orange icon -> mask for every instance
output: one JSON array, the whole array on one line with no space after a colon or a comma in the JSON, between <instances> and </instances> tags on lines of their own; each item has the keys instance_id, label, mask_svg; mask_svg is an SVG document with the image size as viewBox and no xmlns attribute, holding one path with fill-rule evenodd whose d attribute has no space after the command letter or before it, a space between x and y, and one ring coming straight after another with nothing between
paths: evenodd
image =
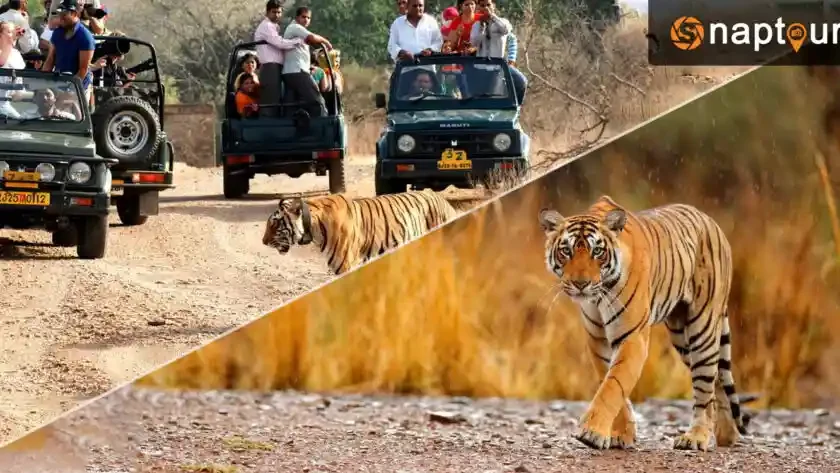
<instances>
[{"instance_id":1,"label":"orange icon","mask_svg":"<svg viewBox=\"0 0 840 473\"><path fill-rule=\"evenodd\" d=\"M688 16L683 16L676 19L673 23L670 30L670 38L675 47L682 50L693 50L697 48L702 44L705 34L705 29L703 25L697 18Z\"/></svg>"}]
</instances>

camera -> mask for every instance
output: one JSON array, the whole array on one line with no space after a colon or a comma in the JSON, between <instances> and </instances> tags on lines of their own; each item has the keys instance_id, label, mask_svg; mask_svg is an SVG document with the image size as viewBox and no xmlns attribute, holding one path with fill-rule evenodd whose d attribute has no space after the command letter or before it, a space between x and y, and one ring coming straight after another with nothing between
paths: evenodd
<instances>
[{"instance_id":1,"label":"camera","mask_svg":"<svg viewBox=\"0 0 840 473\"><path fill-rule=\"evenodd\" d=\"M105 10L101 8L97 8L92 5L85 5L82 11L81 19L85 20L91 18L99 20L103 19L108 14Z\"/></svg>"}]
</instances>

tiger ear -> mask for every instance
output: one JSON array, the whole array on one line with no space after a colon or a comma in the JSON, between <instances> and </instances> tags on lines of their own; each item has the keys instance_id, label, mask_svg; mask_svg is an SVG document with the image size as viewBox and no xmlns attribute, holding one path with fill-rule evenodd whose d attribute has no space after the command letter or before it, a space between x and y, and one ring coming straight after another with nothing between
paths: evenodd
<instances>
[{"instance_id":1,"label":"tiger ear","mask_svg":"<svg viewBox=\"0 0 840 473\"><path fill-rule=\"evenodd\" d=\"M278 207L279 209L285 212L288 212L296 215L300 214L300 201L297 199L284 198L279 200Z\"/></svg>"},{"instance_id":2,"label":"tiger ear","mask_svg":"<svg viewBox=\"0 0 840 473\"><path fill-rule=\"evenodd\" d=\"M549 233L557 230L558 227L563 224L564 220L563 216L558 211L546 208L542 208L539 213L539 221L541 226L545 233Z\"/></svg>"},{"instance_id":3,"label":"tiger ear","mask_svg":"<svg viewBox=\"0 0 840 473\"><path fill-rule=\"evenodd\" d=\"M625 227L627 218L625 210L621 209L615 209L608 212L607 213L604 218L604 223L607 228L612 231L616 233L620 233Z\"/></svg>"}]
</instances>

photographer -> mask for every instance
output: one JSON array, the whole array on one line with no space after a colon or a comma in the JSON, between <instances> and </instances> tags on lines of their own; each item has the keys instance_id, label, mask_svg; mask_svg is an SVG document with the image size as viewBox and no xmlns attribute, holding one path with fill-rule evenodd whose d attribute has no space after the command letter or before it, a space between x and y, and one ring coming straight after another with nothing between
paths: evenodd
<instances>
[{"instance_id":1,"label":"photographer","mask_svg":"<svg viewBox=\"0 0 840 473\"><path fill-rule=\"evenodd\" d=\"M87 0L82 7L80 14L80 21L90 30L93 35L98 35L102 36L109 35L110 33L105 26L105 19L108 13L106 9L102 8L100 0Z\"/></svg>"}]
</instances>

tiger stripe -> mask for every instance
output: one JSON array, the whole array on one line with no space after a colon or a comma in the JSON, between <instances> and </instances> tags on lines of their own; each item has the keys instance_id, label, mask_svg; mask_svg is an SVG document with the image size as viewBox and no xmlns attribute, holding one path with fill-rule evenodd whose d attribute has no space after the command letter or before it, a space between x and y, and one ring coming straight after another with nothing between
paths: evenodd
<instances>
[{"instance_id":1,"label":"tiger stripe","mask_svg":"<svg viewBox=\"0 0 840 473\"><path fill-rule=\"evenodd\" d=\"M342 194L306 199L282 199L273 213L268 217L262 241L264 245L277 249L282 254L288 252L292 245L304 245L312 241L326 258L328 266L337 276L373 258L423 235L433 229L455 218L459 214L446 199L431 190L417 192L407 192L367 198L349 198Z\"/></svg>"},{"instance_id":2,"label":"tiger stripe","mask_svg":"<svg viewBox=\"0 0 840 473\"><path fill-rule=\"evenodd\" d=\"M626 447L635 443L636 433L629 397L638 380L647 355L651 326L665 324L672 344L691 373L694 403L692 424L687 432L675 439L674 448L708 450L713 429L717 445L730 446L745 432L750 417L742 412L732 372L731 337L727 307L732 281L732 258L730 246L723 232L711 217L689 205L675 204L631 213L607 196L602 196L585 213L565 218L554 210L542 209L538 218L546 235L545 258L548 270L559 279L559 286L580 308L584 328L589 336L589 346L593 361L602 381L589 408L582 417L577 439L593 448Z\"/></svg>"}]
</instances>

